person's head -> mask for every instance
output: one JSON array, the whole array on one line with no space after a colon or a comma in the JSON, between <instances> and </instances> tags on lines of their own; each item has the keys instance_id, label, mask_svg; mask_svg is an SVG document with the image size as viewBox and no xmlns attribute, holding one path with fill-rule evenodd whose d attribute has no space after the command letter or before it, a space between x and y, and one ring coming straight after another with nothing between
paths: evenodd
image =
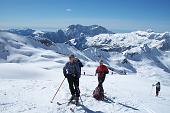
<instances>
[{"instance_id":1,"label":"person's head","mask_svg":"<svg viewBox=\"0 0 170 113\"><path fill-rule=\"evenodd\" d=\"M69 60L72 64L74 62L75 58L74 54L70 54L72 55L69 55Z\"/></svg>"},{"instance_id":2,"label":"person's head","mask_svg":"<svg viewBox=\"0 0 170 113\"><path fill-rule=\"evenodd\" d=\"M76 56L75 58L75 62L77 62L79 60Z\"/></svg>"},{"instance_id":3,"label":"person's head","mask_svg":"<svg viewBox=\"0 0 170 113\"><path fill-rule=\"evenodd\" d=\"M103 65L103 60L100 60L99 63L101 65Z\"/></svg>"}]
</instances>

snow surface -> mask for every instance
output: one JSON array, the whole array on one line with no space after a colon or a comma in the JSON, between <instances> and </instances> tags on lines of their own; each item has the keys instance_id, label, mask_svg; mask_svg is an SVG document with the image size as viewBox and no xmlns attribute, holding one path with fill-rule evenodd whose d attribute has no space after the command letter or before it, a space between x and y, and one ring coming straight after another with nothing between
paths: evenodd
<instances>
[{"instance_id":1,"label":"snow surface","mask_svg":"<svg viewBox=\"0 0 170 113\"><path fill-rule=\"evenodd\" d=\"M144 44L125 51L123 53L119 52L108 52L92 47L85 49L87 50L80 51L75 48L65 44L55 44L50 46L46 46L37 40L4 32L0 32L0 104L0 113L5 113L72 113L73 111L77 113L149 113L169 113L170 109L170 76L169 72L170 66L169 64L170 60L170 51L160 51L157 47ZM67 81L65 81L53 103L50 102L57 89L64 78L62 71L63 66L68 60L67 54L75 53L85 65L82 69L82 73L86 71L86 75L82 75L80 79L80 84L81 96L83 103L83 105L76 107L72 105L67 106L68 99L70 98L70 94ZM108 74L104 83L105 95L108 97L103 101L97 101L92 96L93 91L97 85L97 77L93 76L95 72L96 66L98 66L97 62L101 57L105 59L105 63L116 70L126 70L127 75L120 75L115 71L112 76L112 71ZM159 97L155 97L155 86L153 89L152 85L158 81L161 81L161 91ZM58 106L57 102L63 104ZM124 64L123 62L127 60Z\"/></svg>"},{"instance_id":2,"label":"snow surface","mask_svg":"<svg viewBox=\"0 0 170 113\"><path fill-rule=\"evenodd\" d=\"M0 64L1 77L0 82L0 109L1 113L17 113L21 112L26 113L54 113L73 112L69 109L74 109L74 112L79 113L85 113L83 112L92 113L96 113L94 112L103 113L101 112L108 113L168 113L170 110L170 90L169 86L162 85L161 89L161 93L159 97L154 97L155 88L152 88L152 84L156 82L141 76L131 75L118 75L116 74L112 75L108 74L104 83L105 94L108 98L103 101L97 101L92 97L92 93L94 89L97 85L97 80L96 76L82 76L80 80L81 97L83 101L83 105L76 107L72 105L67 106L67 103L70 96L67 81L65 81L59 92L56 97L53 103L50 102L55 92L63 79L62 70L60 66L59 68L57 64L51 62L43 64L41 61L36 63L23 63L25 64L10 63ZM85 66L82 71L86 71L87 75L93 75L95 67L91 68ZM58 105L57 102L61 103L63 105ZM52 67L50 68L44 68L47 67Z\"/></svg>"}]
</instances>

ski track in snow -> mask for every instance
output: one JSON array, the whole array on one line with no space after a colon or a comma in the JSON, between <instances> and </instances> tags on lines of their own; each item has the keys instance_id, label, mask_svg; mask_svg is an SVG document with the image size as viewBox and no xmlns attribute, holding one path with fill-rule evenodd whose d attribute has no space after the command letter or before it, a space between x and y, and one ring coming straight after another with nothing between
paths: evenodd
<instances>
[{"instance_id":1,"label":"ski track in snow","mask_svg":"<svg viewBox=\"0 0 170 113\"><path fill-rule=\"evenodd\" d=\"M142 105L144 110L145 110L149 113L157 113L155 112L149 108L143 105Z\"/></svg>"}]
</instances>

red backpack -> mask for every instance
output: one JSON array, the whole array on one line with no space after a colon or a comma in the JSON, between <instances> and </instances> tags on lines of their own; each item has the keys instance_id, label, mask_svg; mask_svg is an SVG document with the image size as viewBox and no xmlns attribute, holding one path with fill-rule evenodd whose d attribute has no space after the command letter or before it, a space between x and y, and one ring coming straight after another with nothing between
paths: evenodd
<instances>
[{"instance_id":1,"label":"red backpack","mask_svg":"<svg viewBox=\"0 0 170 113\"><path fill-rule=\"evenodd\" d=\"M97 100L104 100L104 93L101 89L101 88L97 86L93 92L93 97Z\"/></svg>"}]
</instances>

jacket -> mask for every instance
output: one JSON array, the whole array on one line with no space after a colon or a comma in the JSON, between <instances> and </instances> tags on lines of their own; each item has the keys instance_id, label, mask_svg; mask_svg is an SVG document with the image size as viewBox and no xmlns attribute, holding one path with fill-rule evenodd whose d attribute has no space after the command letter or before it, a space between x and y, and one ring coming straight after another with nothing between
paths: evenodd
<instances>
[{"instance_id":1,"label":"jacket","mask_svg":"<svg viewBox=\"0 0 170 113\"><path fill-rule=\"evenodd\" d=\"M105 75L109 73L108 69L105 65L101 65L97 67L96 72L97 74L98 72L98 77L102 78L106 76Z\"/></svg>"},{"instance_id":2,"label":"jacket","mask_svg":"<svg viewBox=\"0 0 170 113\"><path fill-rule=\"evenodd\" d=\"M63 69L63 73L65 77L72 76L78 78L80 78L81 75L79 63L77 62L72 62L74 63L67 62L64 67Z\"/></svg>"}]
</instances>

